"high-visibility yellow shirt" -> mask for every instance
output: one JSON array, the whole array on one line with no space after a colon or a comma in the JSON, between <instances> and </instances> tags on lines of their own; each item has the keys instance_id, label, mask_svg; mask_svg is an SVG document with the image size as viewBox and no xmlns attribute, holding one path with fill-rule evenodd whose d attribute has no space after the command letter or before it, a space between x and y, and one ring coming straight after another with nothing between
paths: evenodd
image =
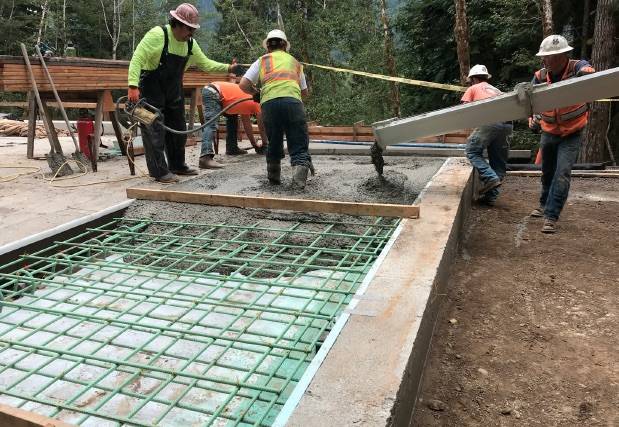
<instances>
[{"instance_id":1,"label":"high-visibility yellow shirt","mask_svg":"<svg viewBox=\"0 0 619 427\"><path fill-rule=\"evenodd\" d=\"M161 27L157 26L148 31L137 46L134 52L129 66L128 81L128 86L138 86L141 72L143 70L153 70L158 67L164 45L164 34ZM194 39L192 49L192 54L189 59L186 68L193 65L206 72L222 73L226 73L229 65L208 59ZM187 55L188 45L187 41L180 41L176 40L169 24L165 26L168 36L168 53L184 57Z\"/></svg>"}]
</instances>

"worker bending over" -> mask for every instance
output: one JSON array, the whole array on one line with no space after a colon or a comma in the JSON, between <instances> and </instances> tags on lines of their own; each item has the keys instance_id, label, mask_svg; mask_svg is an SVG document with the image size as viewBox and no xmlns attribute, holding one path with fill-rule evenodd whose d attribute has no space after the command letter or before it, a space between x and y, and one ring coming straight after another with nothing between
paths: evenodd
<instances>
[{"instance_id":1,"label":"worker bending over","mask_svg":"<svg viewBox=\"0 0 619 427\"><path fill-rule=\"evenodd\" d=\"M293 172L292 181L293 187L304 188L309 170L313 169L308 149L309 145L308 128L302 98L308 95L307 86L302 66L295 58L288 53L290 45L284 32L280 30L271 30L263 42L263 47L269 52L252 64L241 80L240 88L247 93L254 94L259 93L264 122L268 138L267 159L267 177L272 184L281 184L281 159L284 158L283 139L285 134ZM261 86L258 93L255 85Z\"/></svg>"},{"instance_id":2,"label":"worker bending over","mask_svg":"<svg viewBox=\"0 0 619 427\"><path fill-rule=\"evenodd\" d=\"M133 102L137 102L141 96L150 104L162 111L166 126L178 130L186 130L183 87L182 83L184 71L192 64L204 71L222 73L238 71L239 67L236 63L230 65L214 61L207 58L192 37L195 30L199 28L199 17L197 9L189 3L183 3L170 13L169 24L150 29L140 42L133 55L129 66L128 81L128 99ZM158 121L149 126L141 126L144 147L149 174L158 181L167 183L179 181L177 175L197 175L197 170L187 166L185 162L185 151L186 135L168 133Z\"/></svg>"},{"instance_id":3,"label":"worker bending over","mask_svg":"<svg viewBox=\"0 0 619 427\"><path fill-rule=\"evenodd\" d=\"M248 152L239 148L237 139L238 123L238 115L242 115L246 131L249 139L257 153L261 154L264 146L267 142L266 135L261 116L261 109L259 103L250 99L234 106L226 111L226 154L233 155L245 154ZM206 123L220 114L222 110L234 103L250 96L241 90L237 83L223 82L212 82L205 86L202 91L204 118ZM217 119L203 130L199 168L214 169L224 167L214 160L213 135L217 127ZM263 146L258 146L253 136L250 117L255 114L262 138Z\"/></svg>"},{"instance_id":4,"label":"worker bending over","mask_svg":"<svg viewBox=\"0 0 619 427\"><path fill-rule=\"evenodd\" d=\"M473 167L477 170L482 185L479 191L479 202L493 206L499 194L499 188L506 173L506 165L509 153L509 141L513 128L512 122L500 122L477 127L467 141L466 154ZM460 100L464 103L477 101L501 95L501 91L488 83L491 76L484 65L476 65L469 70L468 79L471 84ZM489 163L483 158L483 149L487 149Z\"/></svg>"},{"instance_id":5,"label":"worker bending over","mask_svg":"<svg viewBox=\"0 0 619 427\"><path fill-rule=\"evenodd\" d=\"M540 142L542 162L542 190L539 202L539 207L532 211L531 216L545 218L541 232L553 234L556 230L556 224L569 193L572 166L576 162L580 150L583 132L588 120L588 106L583 103L548 111L542 113L540 122L542 133ZM585 60L574 60L569 58L569 52L573 50L564 37L559 35L550 35L542 41L539 51L536 55L542 57L544 68L536 71L533 80L534 84L546 84L555 83L580 76L593 73L595 69ZM528 124L533 128L536 123L532 117Z\"/></svg>"}]
</instances>

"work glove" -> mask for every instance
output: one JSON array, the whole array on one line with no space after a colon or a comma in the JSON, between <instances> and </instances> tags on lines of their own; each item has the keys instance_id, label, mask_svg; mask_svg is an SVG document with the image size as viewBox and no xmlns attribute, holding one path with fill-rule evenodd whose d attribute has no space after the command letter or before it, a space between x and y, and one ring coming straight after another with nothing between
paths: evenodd
<instances>
[{"instance_id":1,"label":"work glove","mask_svg":"<svg viewBox=\"0 0 619 427\"><path fill-rule=\"evenodd\" d=\"M136 103L139 101L140 97L140 92L138 88L137 87L133 87L129 86L128 91L127 97L130 102Z\"/></svg>"},{"instance_id":2,"label":"work glove","mask_svg":"<svg viewBox=\"0 0 619 427\"><path fill-rule=\"evenodd\" d=\"M540 125L541 116L537 115L530 116L528 121L528 125L531 131L536 134L541 132L541 123Z\"/></svg>"},{"instance_id":3,"label":"work glove","mask_svg":"<svg viewBox=\"0 0 619 427\"><path fill-rule=\"evenodd\" d=\"M245 73L247 71L247 67L237 63L231 63L229 67L229 73L233 74L238 77L242 77Z\"/></svg>"},{"instance_id":4,"label":"work glove","mask_svg":"<svg viewBox=\"0 0 619 427\"><path fill-rule=\"evenodd\" d=\"M254 93L252 97L254 102L259 103L260 103L260 92L259 90L255 93Z\"/></svg>"}]
</instances>

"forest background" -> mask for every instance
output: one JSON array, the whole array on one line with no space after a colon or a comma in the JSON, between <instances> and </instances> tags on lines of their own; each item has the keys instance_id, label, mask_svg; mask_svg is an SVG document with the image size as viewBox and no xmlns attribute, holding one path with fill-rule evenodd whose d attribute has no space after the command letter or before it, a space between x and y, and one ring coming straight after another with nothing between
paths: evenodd
<instances>
[{"instance_id":1,"label":"forest background","mask_svg":"<svg viewBox=\"0 0 619 427\"><path fill-rule=\"evenodd\" d=\"M540 69L540 60L535 55L544 36L555 33L564 35L574 48L573 58L588 58L599 71L617 66L619 56L617 39L619 0L202 0L193 2L201 12L201 28L194 36L209 58L228 63L235 57L239 63L250 63L264 53L260 42L273 27L285 30L291 43L291 54L304 62L443 83L463 84L470 65L485 64L493 76L491 83L507 92L520 82L530 81L535 70ZM31 47L41 41L61 56L69 40L75 45L79 57L130 59L133 50L146 31L167 21L169 11L181 1L157 0L0 0L1 55L18 55L20 41ZM368 123L395 116L407 116L458 104L460 93L400 84L306 67L311 96L306 102L309 119L324 125L348 125L362 120ZM581 155L581 161L601 161L619 157L619 102L596 102L591 104L592 113L585 145ZM513 142L513 147L534 146L539 138L528 131L524 123L518 123ZM0 98L12 100L20 95L0 93Z\"/></svg>"}]
</instances>

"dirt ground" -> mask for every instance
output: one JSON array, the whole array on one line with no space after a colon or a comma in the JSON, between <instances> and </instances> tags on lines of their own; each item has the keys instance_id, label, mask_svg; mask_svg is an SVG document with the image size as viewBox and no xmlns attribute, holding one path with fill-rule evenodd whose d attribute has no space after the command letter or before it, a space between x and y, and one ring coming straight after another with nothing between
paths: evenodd
<instances>
[{"instance_id":1,"label":"dirt ground","mask_svg":"<svg viewBox=\"0 0 619 427\"><path fill-rule=\"evenodd\" d=\"M425 370L423 387L412 426L619 426L619 336L617 332L619 307L619 180L573 179L570 197L561 217L557 235L545 235L540 232L542 220L528 217L538 198L539 185L536 178L508 178L496 208L473 206L458 259L455 263L437 323L430 356Z\"/></svg>"}]
</instances>

